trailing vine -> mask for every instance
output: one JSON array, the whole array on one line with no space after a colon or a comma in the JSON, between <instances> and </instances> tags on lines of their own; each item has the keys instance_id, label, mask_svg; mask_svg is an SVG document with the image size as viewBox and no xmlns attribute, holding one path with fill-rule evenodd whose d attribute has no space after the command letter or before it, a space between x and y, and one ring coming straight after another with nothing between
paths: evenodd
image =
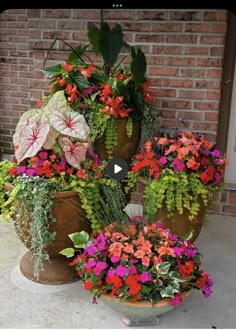
<instances>
[{"instance_id":1,"label":"trailing vine","mask_svg":"<svg viewBox=\"0 0 236 330\"><path fill-rule=\"evenodd\" d=\"M131 117L128 117L126 125L126 133L129 138L131 138L131 137L133 133L133 121Z\"/></svg>"},{"instance_id":2,"label":"trailing vine","mask_svg":"<svg viewBox=\"0 0 236 330\"><path fill-rule=\"evenodd\" d=\"M117 122L115 118L113 117L111 117L107 123L107 125L105 133L105 147L108 155L108 159L110 159L112 158L112 154L114 149L117 144Z\"/></svg>"}]
</instances>

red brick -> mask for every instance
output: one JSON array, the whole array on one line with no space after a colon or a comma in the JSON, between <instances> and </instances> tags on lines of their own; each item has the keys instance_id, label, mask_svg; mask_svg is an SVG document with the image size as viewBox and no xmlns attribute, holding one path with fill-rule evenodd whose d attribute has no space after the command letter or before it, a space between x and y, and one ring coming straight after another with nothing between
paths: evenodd
<instances>
[{"instance_id":1,"label":"red brick","mask_svg":"<svg viewBox=\"0 0 236 330\"><path fill-rule=\"evenodd\" d=\"M168 18L168 12L165 10L161 11L155 10L145 10L147 11L138 10L136 15L136 19L139 20L155 20L153 21L162 20L167 20Z\"/></svg>"},{"instance_id":2,"label":"red brick","mask_svg":"<svg viewBox=\"0 0 236 330\"><path fill-rule=\"evenodd\" d=\"M146 56L146 58L147 64L152 65L159 65L164 64L164 58L160 56Z\"/></svg>"},{"instance_id":3,"label":"red brick","mask_svg":"<svg viewBox=\"0 0 236 330\"><path fill-rule=\"evenodd\" d=\"M12 15L13 14L21 15L28 14L28 9L9 9L9 13Z\"/></svg>"},{"instance_id":4,"label":"red brick","mask_svg":"<svg viewBox=\"0 0 236 330\"><path fill-rule=\"evenodd\" d=\"M224 54L225 48L222 46L218 46L220 47L210 47L210 56L223 56Z\"/></svg>"},{"instance_id":5,"label":"red brick","mask_svg":"<svg viewBox=\"0 0 236 330\"><path fill-rule=\"evenodd\" d=\"M221 85L221 83L218 79L217 81L213 80L212 81L210 80L196 80L195 83L195 88L199 88L212 89L220 89Z\"/></svg>"},{"instance_id":6,"label":"red brick","mask_svg":"<svg viewBox=\"0 0 236 330\"><path fill-rule=\"evenodd\" d=\"M197 42L197 36L195 35L180 34L174 35L169 34L167 35L166 36L166 41L167 43L171 43L190 44L196 44Z\"/></svg>"},{"instance_id":7,"label":"red brick","mask_svg":"<svg viewBox=\"0 0 236 330\"><path fill-rule=\"evenodd\" d=\"M136 31L147 32L151 31L151 24L149 23L145 23L129 22L122 22L122 30L125 31Z\"/></svg>"},{"instance_id":8,"label":"red brick","mask_svg":"<svg viewBox=\"0 0 236 330\"><path fill-rule=\"evenodd\" d=\"M172 119L177 117L177 111L175 110L169 110L165 109L160 111L161 115L163 118Z\"/></svg>"},{"instance_id":9,"label":"red brick","mask_svg":"<svg viewBox=\"0 0 236 330\"><path fill-rule=\"evenodd\" d=\"M154 43L164 42L164 40L165 36L163 35L156 35L142 34L138 34L138 32L135 36L135 42L139 42Z\"/></svg>"},{"instance_id":10,"label":"red brick","mask_svg":"<svg viewBox=\"0 0 236 330\"><path fill-rule=\"evenodd\" d=\"M231 205L224 205L223 208L223 212L228 213L226 214L231 214L235 215L236 213L236 204L235 206Z\"/></svg>"},{"instance_id":11,"label":"red brick","mask_svg":"<svg viewBox=\"0 0 236 330\"><path fill-rule=\"evenodd\" d=\"M196 130L208 131L208 130L212 131L216 131L217 129L217 123L209 122L193 122L192 128Z\"/></svg>"},{"instance_id":12,"label":"red brick","mask_svg":"<svg viewBox=\"0 0 236 330\"><path fill-rule=\"evenodd\" d=\"M73 31L85 30L87 29L86 22L83 20L74 20L76 21L70 20L59 20L61 21L57 21L57 29L68 30L75 30Z\"/></svg>"},{"instance_id":13,"label":"red brick","mask_svg":"<svg viewBox=\"0 0 236 330\"><path fill-rule=\"evenodd\" d=\"M40 30L30 30L28 31L29 39L41 39L42 37L42 31Z\"/></svg>"},{"instance_id":14,"label":"red brick","mask_svg":"<svg viewBox=\"0 0 236 330\"><path fill-rule=\"evenodd\" d=\"M166 108L179 109L191 109L192 104L191 101L173 100L175 101L170 100L166 101L168 100L163 100L162 103L162 107Z\"/></svg>"},{"instance_id":15,"label":"red brick","mask_svg":"<svg viewBox=\"0 0 236 330\"><path fill-rule=\"evenodd\" d=\"M222 67L221 69L208 69L207 72L207 78L210 78L221 79L223 70L222 71Z\"/></svg>"},{"instance_id":16,"label":"red brick","mask_svg":"<svg viewBox=\"0 0 236 330\"><path fill-rule=\"evenodd\" d=\"M204 23L187 23L186 22L184 31L187 32L210 32L210 24Z\"/></svg>"},{"instance_id":17,"label":"red brick","mask_svg":"<svg viewBox=\"0 0 236 330\"><path fill-rule=\"evenodd\" d=\"M170 20L193 21L197 21L202 20L202 12L194 11L170 11L169 18Z\"/></svg>"},{"instance_id":18,"label":"red brick","mask_svg":"<svg viewBox=\"0 0 236 330\"><path fill-rule=\"evenodd\" d=\"M8 22L7 27L10 29L27 29L28 24L27 23L29 22Z\"/></svg>"},{"instance_id":19,"label":"red brick","mask_svg":"<svg viewBox=\"0 0 236 330\"><path fill-rule=\"evenodd\" d=\"M205 112L204 115L205 118L203 118L207 121L218 121L219 117L219 113L217 112Z\"/></svg>"},{"instance_id":20,"label":"red brick","mask_svg":"<svg viewBox=\"0 0 236 330\"><path fill-rule=\"evenodd\" d=\"M193 81L189 79L184 79L178 78L180 79L163 79L163 86L170 87L193 87Z\"/></svg>"},{"instance_id":21,"label":"red brick","mask_svg":"<svg viewBox=\"0 0 236 330\"><path fill-rule=\"evenodd\" d=\"M236 191L230 191L229 196L229 203L232 204L236 204Z\"/></svg>"},{"instance_id":22,"label":"red brick","mask_svg":"<svg viewBox=\"0 0 236 330\"><path fill-rule=\"evenodd\" d=\"M179 111L178 113L178 117L184 120L196 120L200 121L201 119L201 113L192 111L188 111L184 110L185 111Z\"/></svg>"},{"instance_id":23,"label":"red brick","mask_svg":"<svg viewBox=\"0 0 236 330\"><path fill-rule=\"evenodd\" d=\"M184 67L189 66L194 66L196 63L196 59L191 57L176 57L172 56L174 57L166 57L165 60L166 64L172 66L180 66Z\"/></svg>"},{"instance_id":24,"label":"red brick","mask_svg":"<svg viewBox=\"0 0 236 330\"><path fill-rule=\"evenodd\" d=\"M185 46L184 49L184 54L187 55L208 55L209 53L209 47L203 46L205 47L199 46L194 46L188 47L190 46Z\"/></svg>"},{"instance_id":25,"label":"red brick","mask_svg":"<svg viewBox=\"0 0 236 330\"><path fill-rule=\"evenodd\" d=\"M67 18L71 16L71 9L46 9L42 11L43 15L43 18Z\"/></svg>"},{"instance_id":26,"label":"red brick","mask_svg":"<svg viewBox=\"0 0 236 330\"><path fill-rule=\"evenodd\" d=\"M203 110L219 110L219 102L215 102L197 101L199 102L194 102L194 109Z\"/></svg>"},{"instance_id":27,"label":"red brick","mask_svg":"<svg viewBox=\"0 0 236 330\"><path fill-rule=\"evenodd\" d=\"M177 72L177 69L175 68L159 67L149 67L148 70L148 75L152 75L156 76L154 75L163 76L176 76Z\"/></svg>"},{"instance_id":28,"label":"red brick","mask_svg":"<svg viewBox=\"0 0 236 330\"><path fill-rule=\"evenodd\" d=\"M226 33L227 29L227 24L225 23L212 23L212 27L211 31L214 33Z\"/></svg>"},{"instance_id":29,"label":"red brick","mask_svg":"<svg viewBox=\"0 0 236 330\"><path fill-rule=\"evenodd\" d=\"M182 52L182 46L168 46L160 45L162 46L156 45L154 45L153 48L153 54L181 54Z\"/></svg>"},{"instance_id":30,"label":"red brick","mask_svg":"<svg viewBox=\"0 0 236 330\"><path fill-rule=\"evenodd\" d=\"M200 39L200 43L204 44L215 45L224 45L225 41L225 37L221 36L204 35L202 35Z\"/></svg>"},{"instance_id":31,"label":"red brick","mask_svg":"<svg viewBox=\"0 0 236 330\"><path fill-rule=\"evenodd\" d=\"M72 12L72 18L78 19L82 18L83 19L93 19L101 21L100 20L100 11L98 8L97 10L93 9L73 9ZM105 16L107 19L108 12L106 11L104 11ZM118 11L114 11L114 13L116 12ZM130 11L126 11L127 13ZM117 13L116 14L117 16Z\"/></svg>"},{"instance_id":32,"label":"red brick","mask_svg":"<svg viewBox=\"0 0 236 330\"><path fill-rule=\"evenodd\" d=\"M206 98L210 100L220 100L221 93L219 92L221 91L207 91Z\"/></svg>"},{"instance_id":33,"label":"red brick","mask_svg":"<svg viewBox=\"0 0 236 330\"><path fill-rule=\"evenodd\" d=\"M206 71L207 70L201 69L181 69L181 76L184 77L194 78L205 77Z\"/></svg>"},{"instance_id":34,"label":"red brick","mask_svg":"<svg viewBox=\"0 0 236 330\"><path fill-rule=\"evenodd\" d=\"M180 98L195 99L203 99L204 95L204 92L200 91L190 90L180 90L179 92L179 96Z\"/></svg>"},{"instance_id":35,"label":"red brick","mask_svg":"<svg viewBox=\"0 0 236 330\"><path fill-rule=\"evenodd\" d=\"M230 191L226 190L223 190L222 194L221 195L221 202L226 203L228 201L228 197L229 193L228 192Z\"/></svg>"},{"instance_id":36,"label":"red brick","mask_svg":"<svg viewBox=\"0 0 236 330\"><path fill-rule=\"evenodd\" d=\"M198 58L197 60L197 64L198 66L211 67L222 67L223 63L223 59L221 58Z\"/></svg>"},{"instance_id":37,"label":"red brick","mask_svg":"<svg viewBox=\"0 0 236 330\"><path fill-rule=\"evenodd\" d=\"M119 19L123 21L124 20L135 20L136 11L131 9L129 10L117 9L113 10L115 9L111 10L105 10L104 13L104 18L105 16L106 20L108 19Z\"/></svg>"},{"instance_id":38,"label":"red brick","mask_svg":"<svg viewBox=\"0 0 236 330\"><path fill-rule=\"evenodd\" d=\"M158 88L154 88L156 89L152 91L154 91L156 96L161 97L176 97L176 90L174 89L168 89Z\"/></svg>"},{"instance_id":39,"label":"red brick","mask_svg":"<svg viewBox=\"0 0 236 330\"><path fill-rule=\"evenodd\" d=\"M28 14L29 18L40 18L41 16L41 9L28 9Z\"/></svg>"},{"instance_id":40,"label":"red brick","mask_svg":"<svg viewBox=\"0 0 236 330\"><path fill-rule=\"evenodd\" d=\"M183 24L181 23L152 23L152 26L151 31L158 32L182 32L183 30Z\"/></svg>"},{"instance_id":41,"label":"red brick","mask_svg":"<svg viewBox=\"0 0 236 330\"><path fill-rule=\"evenodd\" d=\"M221 11L215 10L212 12L205 12L204 15L204 20L207 21L226 21L227 19L227 11Z\"/></svg>"},{"instance_id":42,"label":"red brick","mask_svg":"<svg viewBox=\"0 0 236 330\"><path fill-rule=\"evenodd\" d=\"M28 27L31 29L36 29L41 30L42 28L42 20L29 20ZM56 29L56 20L43 20L43 29Z\"/></svg>"}]
</instances>

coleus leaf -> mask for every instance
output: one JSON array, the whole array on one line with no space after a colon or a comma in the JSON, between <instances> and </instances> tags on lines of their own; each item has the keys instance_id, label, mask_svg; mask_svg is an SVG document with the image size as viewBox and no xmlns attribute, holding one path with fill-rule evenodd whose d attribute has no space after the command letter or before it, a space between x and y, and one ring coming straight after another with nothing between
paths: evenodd
<instances>
[{"instance_id":1,"label":"coleus leaf","mask_svg":"<svg viewBox=\"0 0 236 330\"><path fill-rule=\"evenodd\" d=\"M41 110L37 109L31 109L23 113L18 122L16 127L15 132L13 136L13 143L14 147L19 147L20 135L25 128L30 124L40 122L42 114Z\"/></svg>"},{"instance_id":2,"label":"coleus leaf","mask_svg":"<svg viewBox=\"0 0 236 330\"><path fill-rule=\"evenodd\" d=\"M70 136L81 140L85 140L89 137L90 129L83 115L81 115L75 111L69 108L70 111L68 111L64 113L59 113L61 112L54 113L49 116L49 121L52 126L58 131L62 134Z\"/></svg>"},{"instance_id":3,"label":"coleus leaf","mask_svg":"<svg viewBox=\"0 0 236 330\"><path fill-rule=\"evenodd\" d=\"M64 90L60 90L53 95L45 107L42 109L43 113L42 118L42 122L48 122L48 116L52 113L57 112L61 112L66 111L67 107L67 101L64 92Z\"/></svg>"},{"instance_id":4,"label":"coleus leaf","mask_svg":"<svg viewBox=\"0 0 236 330\"><path fill-rule=\"evenodd\" d=\"M26 158L35 156L40 149L43 145L46 140L49 131L50 125L48 124L36 123L32 123L27 126L24 129L20 134L19 145L15 152L15 156L17 160L18 164L19 163L24 159Z\"/></svg>"},{"instance_id":5,"label":"coleus leaf","mask_svg":"<svg viewBox=\"0 0 236 330\"><path fill-rule=\"evenodd\" d=\"M80 167L80 163L86 158L86 154L88 146L88 143L76 142L74 145L70 140L70 139L66 137L62 137L60 140L63 146L63 150L65 154L65 157L68 163L72 166L76 168L78 168Z\"/></svg>"}]
</instances>

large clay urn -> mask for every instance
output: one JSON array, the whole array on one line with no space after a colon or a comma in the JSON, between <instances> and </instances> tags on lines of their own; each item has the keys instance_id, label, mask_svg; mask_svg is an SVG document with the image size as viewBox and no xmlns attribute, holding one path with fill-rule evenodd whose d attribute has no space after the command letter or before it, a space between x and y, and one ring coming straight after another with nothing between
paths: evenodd
<instances>
[{"instance_id":1,"label":"large clay urn","mask_svg":"<svg viewBox=\"0 0 236 330\"><path fill-rule=\"evenodd\" d=\"M128 165L130 165L132 158L136 153L138 148L141 136L141 121L133 121L133 129L131 137L127 137L126 128L127 118L118 118L117 121L117 144L112 154L112 158L121 158L126 161ZM96 140L93 144L94 151L97 153L101 160L108 160L108 155L105 146L105 135L103 135L101 139Z\"/></svg>"},{"instance_id":2,"label":"large clay urn","mask_svg":"<svg viewBox=\"0 0 236 330\"><path fill-rule=\"evenodd\" d=\"M78 194L72 191L66 191L62 192L57 192L53 193L53 202L52 215L56 218L56 222L51 222L49 226L50 232L56 232L55 240L51 244L46 247L46 251L49 255L50 261L43 260L43 271L40 271L38 278L35 278L33 265L34 260L29 239L26 243L25 239L28 235L29 228L29 224L26 225L23 230L22 224L19 229L15 220L13 216L14 223L18 236L23 243L29 250L22 258L20 262L20 269L23 275L30 280L41 283L48 284L63 284L75 281L79 279L77 273L74 268L69 266L70 259L68 259L64 256L59 254L61 250L69 247L73 247L73 244L68 235L75 232L83 230L91 233L91 228L83 210L81 207L81 203ZM9 190L13 190L13 186L9 183L5 183L5 188ZM21 230L21 235L19 235L19 230ZM31 222L30 218L27 222Z\"/></svg>"}]
</instances>

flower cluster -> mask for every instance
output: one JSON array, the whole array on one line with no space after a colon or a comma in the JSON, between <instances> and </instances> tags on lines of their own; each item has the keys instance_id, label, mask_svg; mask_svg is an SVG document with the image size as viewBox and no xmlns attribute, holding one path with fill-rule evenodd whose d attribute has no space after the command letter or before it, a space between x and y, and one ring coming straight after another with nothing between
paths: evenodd
<instances>
[{"instance_id":1,"label":"flower cluster","mask_svg":"<svg viewBox=\"0 0 236 330\"><path fill-rule=\"evenodd\" d=\"M154 304L162 298L167 297L171 297L170 304L175 305L181 303L181 293L194 289L201 289L205 297L209 297L212 292L213 279L204 270L200 269L201 261L201 256L196 246L188 241L173 234L171 230L165 229L163 223L159 221L149 224L145 224L145 218L140 223L140 219L130 219L130 224L113 223L107 226L102 233L93 236L93 240L84 248L83 253L79 253L69 265L76 267L78 274L83 280L84 288L94 294L95 298L104 294L120 298L127 301L141 301L145 300L150 301Z\"/></svg>"},{"instance_id":2,"label":"flower cluster","mask_svg":"<svg viewBox=\"0 0 236 330\"><path fill-rule=\"evenodd\" d=\"M193 173L197 173L201 182L205 185L211 184L214 185L218 185L222 182L225 169L227 162L226 157L221 155L221 151L216 148L206 139L202 136L196 136L192 133L187 131L185 132L179 132L176 137L172 138L164 137L155 137L155 142L147 141L145 144L144 149L141 153L136 155L133 165L132 170L135 173L144 173L147 168L150 178L156 179L160 177L163 169L169 168L175 172L179 172L183 171L189 174Z\"/></svg>"}]
</instances>

